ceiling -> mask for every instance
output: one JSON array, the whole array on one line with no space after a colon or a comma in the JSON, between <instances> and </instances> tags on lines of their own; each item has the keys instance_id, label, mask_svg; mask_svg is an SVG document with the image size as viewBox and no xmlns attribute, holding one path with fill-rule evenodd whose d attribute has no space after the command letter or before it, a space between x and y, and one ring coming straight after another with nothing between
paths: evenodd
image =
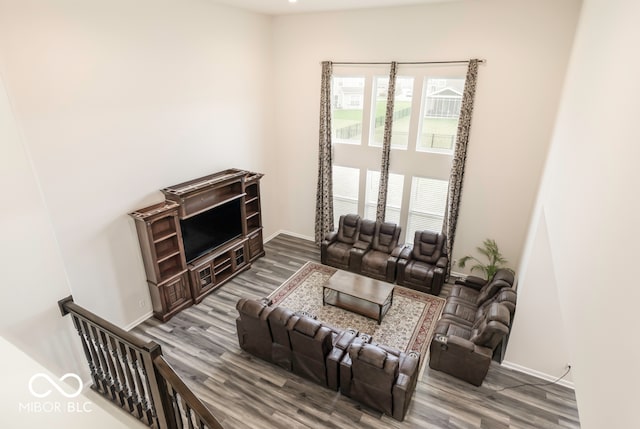
<instances>
[{"instance_id":1,"label":"ceiling","mask_svg":"<svg viewBox=\"0 0 640 429\"><path fill-rule=\"evenodd\" d=\"M294 3L290 3L289 0L216 0L217 2L252 11L272 15L277 15L299 13L341 10L383 7L457 1L460 0L298 0Z\"/></svg>"}]
</instances>

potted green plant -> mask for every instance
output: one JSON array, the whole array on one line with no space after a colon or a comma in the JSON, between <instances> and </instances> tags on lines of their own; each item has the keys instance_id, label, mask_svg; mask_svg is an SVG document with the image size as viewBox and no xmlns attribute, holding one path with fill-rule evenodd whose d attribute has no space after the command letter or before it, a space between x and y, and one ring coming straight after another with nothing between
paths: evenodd
<instances>
[{"instance_id":1,"label":"potted green plant","mask_svg":"<svg viewBox=\"0 0 640 429\"><path fill-rule=\"evenodd\" d=\"M492 239L484 239L482 247L476 247L477 251L487 259L489 263L484 263L478 259L472 256L463 256L458 262L459 268L464 268L469 261L476 262L471 268L471 272L478 270L483 272L488 280L490 279L499 268L508 268L504 265L508 262L499 251L497 243Z\"/></svg>"}]
</instances>

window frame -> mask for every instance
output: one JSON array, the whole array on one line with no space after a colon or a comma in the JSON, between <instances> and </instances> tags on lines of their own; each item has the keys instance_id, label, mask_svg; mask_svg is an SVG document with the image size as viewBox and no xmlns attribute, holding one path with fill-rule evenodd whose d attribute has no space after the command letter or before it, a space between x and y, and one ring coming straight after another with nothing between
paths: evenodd
<instances>
[{"instance_id":1,"label":"window frame","mask_svg":"<svg viewBox=\"0 0 640 429\"><path fill-rule=\"evenodd\" d=\"M407 237L411 195L411 183L413 177L421 177L449 182L453 151L448 153L440 151L418 149L421 127L419 122L422 117L426 94L426 85L429 78L465 78L467 68L463 65L427 66L403 66L403 70L398 72L398 77L413 77L413 89L409 129L408 144L406 149L391 148L391 157L390 174L399 174L404 176L403 192L399 222L402 227L401 242L413 241L413 232ZM354 66L334 68L334 77L348 77L361 76L365 78L364 88L363 129L360 142L354 144L339 142L333 145L333 165L360 169L359 182L358 214L362 217L365 215L367 170L380 171L382 147L370 145L374 132L373 122L375 102L375 80L379 77L388 76L388 66L375 66L369 67Z\"/></svg>"}]
</instances>

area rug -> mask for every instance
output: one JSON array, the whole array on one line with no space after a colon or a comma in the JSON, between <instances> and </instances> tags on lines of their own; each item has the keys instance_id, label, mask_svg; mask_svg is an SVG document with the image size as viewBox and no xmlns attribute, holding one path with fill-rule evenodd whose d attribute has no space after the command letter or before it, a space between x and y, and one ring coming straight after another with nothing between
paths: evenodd
<instances>
[{"instance_id":1,"label":"area rug","mask_svg":"<svg viewBox=\"0 0 640 429\"><path fill-rule=\"evenodd\" d=\"M283 306L294 311L303 311L316 316L322 322L335 328L344 329L352 328L372 336L374 341L404 351L418 351L421 355L421 362L425 363L426 351L432 337L435 326L444 306L444 299L399 286L395 286L392 305L379 326L375 320L330 305L322 306L323 285L338 269L313 262L308 262L269 296L275 305Z\"/></svg>"}]
</instances>

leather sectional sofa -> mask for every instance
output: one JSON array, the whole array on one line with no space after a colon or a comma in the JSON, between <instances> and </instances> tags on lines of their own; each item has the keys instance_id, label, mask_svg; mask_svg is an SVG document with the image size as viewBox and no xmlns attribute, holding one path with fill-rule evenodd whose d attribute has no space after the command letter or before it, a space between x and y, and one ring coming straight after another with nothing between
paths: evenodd
<instances>
[{"instance_id":1,"label":"leather sectional sofa","mask_svg":"<svg viewBox=\"0 0 640 429\"><path fill-rule=\"evenodd\" d=\"M413 246L405 247L401 253L398 261L397 270L397 284L426 293L432 294L438 296L445 281L448 258L446 252L446 235L443 233L438 233L430 231L416 231Z\"/></svg>"},{"instance_id":2,"label":"leather sectional sofa","mask_svg":"<svg viewBox=\"0 0 640 429\"><path fill-rule=\"evenodd\" d=\"M350 397L374 409L387 414L400 421L404 418L417 382L420 356L417 352L406 353L372 342L370 335L360 335L354 330L337 330L307 315L294 313L286 308L272 305L266 300L256 300L241 298L236 305L239 315L236 321L239 344L242 349L258 357L324 386Z\"/></svg>"},{"instance_id":3,"label":"leather sectional sofa","mask_svg":"<svg viewBox=\"0 0 640 429\"><path fill-rule=\"evenodd\" d=\"M395 280L397 260L404 246L398 244L401 227L393 223L385 222L379 222L360 218L358 214L340 215L338 229L326 235L321 244L321 263L361 274L366 276L393 283Z\"/></svg>"},{"instance_id":4,"label":"leather sectional sofa","mask_svg":"<svg viewBox=\"0 0 640 429\"><path fill-rule=\"evenodd\" d=\"M509 334L516 305L516 293L513 288L514 276L509 270L501 269L488 281L472 276L454 285L446 301L443 313L435 328L434 335L430 347L430 367L449 374L477 386L481 385L487 373L495 351L503 342Z\"/></svg>"},{"instance_id":5,"label":"leather sectional sofa","mask_svg":"<svg viewBox=\"0 0 640 429\"><path fill-rule=\"evenodd\" d=\"M321 244L321 263L388 282L394 283L423 292L438 295L444 282L448 259L445 246L446 234L427 231L415 231L414 246L398 245L401 227L393 223L384 223L360 218L356 213L340 216L337 230L327 234Z\"/></svg>"}]
</instances>

